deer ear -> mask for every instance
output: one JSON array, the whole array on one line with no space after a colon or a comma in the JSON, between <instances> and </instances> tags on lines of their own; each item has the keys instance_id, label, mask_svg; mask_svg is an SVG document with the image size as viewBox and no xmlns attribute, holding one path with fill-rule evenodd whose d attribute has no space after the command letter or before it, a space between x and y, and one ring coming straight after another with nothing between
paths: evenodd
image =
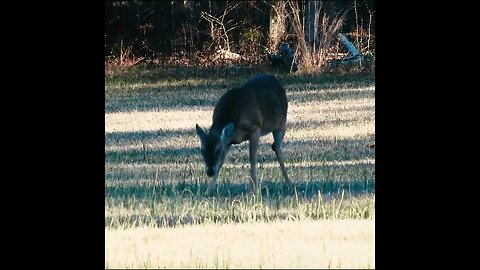
<instances>
[{"instance_id":1,"label":"deer ear","mask_svg":"<svg viewBox=\"0 0 480 270\"><path fill-rule=\"evenodd\" d=\"M228 124L223 128L222 133L220 137L222 142L224 142L224 143L230 140L234 130L234 126L233 122Z\"/></svg>"},{"instance_id":2,"label":"deer ear","mask_svg":"<svg viewBox=\"0 0 480 270\"><path fill-rule=\"evenodd\" d=\"M205 135L205 131L197 124L196 125L196 133L198 137L202 140L203 139Z\"/></svg>"}]
</instances>

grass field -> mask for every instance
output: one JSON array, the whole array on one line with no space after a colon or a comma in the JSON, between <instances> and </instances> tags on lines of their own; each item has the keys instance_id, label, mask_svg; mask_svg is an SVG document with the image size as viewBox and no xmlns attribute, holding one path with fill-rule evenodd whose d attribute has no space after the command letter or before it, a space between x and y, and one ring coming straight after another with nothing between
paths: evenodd
<instances>
[{"instance_id":1,"label":"grass field","mask_svg":"<svg viewBox=\"0 0 480 270\"><path fill-rule=\"evenodd\" d=\"M288 194L274 153L270 147L272 136L262 137L259 152L259 176L262 194L245 195L249 182L248 142L232 147L219 179L219 193L215 196L204 196L207 180L194 127L196 123L208 129L211 123L213 107L220 96L231 87L241 84L255 72L194 73L190 70L139 70L105 75L105 197L106 267L220 267L255 267L316 266L293 257L289 263L287 257L270 258L267 251L259 252L267 257L257 257L249 264L230 246L230 253L222 253L217 264L202 255L182 257L181 262L166 261L152 248L150 254L126 251L124 245L136 244L143 246L142 241L164 241L162 245L180 248L183 240L175 238L176 234L197 235L216 235L208 232L225 229L225 237L238 237L236 227L246 222L254 230L269 232L292 222L303 232L311 231L325 243L327 253L333 250L327 247L344 244L349 238L333 237L331 228L322 233L322 226L335 228L347 220L353 220L351 224L369 224L367 228L373 228L375 218L375 149L367 146L375 143L375 84L373 75L278 76L286 88L289 105L284 149L287 170L296 187L295 194ZM327 267L352 267L371 268L374 263L370 252L367 262L348 263L348 256L316 263ZM281 237L293 239L292 248L302 242L292 230L285 230ZM371 248L374 240L374 232L358 229L358 233L369 233L362 244ZM275 246L276 236L258 239L260 245ZM198 241L211 241L225 247L231 244L228 240L223 245L213 236ZM351 225L352 232L357 230L357 225Z\"/></svg>"}]
</instances>

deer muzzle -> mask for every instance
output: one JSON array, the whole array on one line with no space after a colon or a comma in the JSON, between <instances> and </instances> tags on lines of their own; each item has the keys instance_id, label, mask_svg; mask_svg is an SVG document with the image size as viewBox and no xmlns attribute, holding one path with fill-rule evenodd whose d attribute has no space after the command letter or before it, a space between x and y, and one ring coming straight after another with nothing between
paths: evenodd
<instances>
[{"instance_id":1,"label":"deer muzzle","mask_svg":"<svg viewBox=\"0 0 480 270\"><path fill-rule=\"evenodd\" d=\"M213 167L214 166L210 167L211 166L207 167L206 172L207 176L212 177L215 175L215 171Z\"/></svg>"}]
</instances>

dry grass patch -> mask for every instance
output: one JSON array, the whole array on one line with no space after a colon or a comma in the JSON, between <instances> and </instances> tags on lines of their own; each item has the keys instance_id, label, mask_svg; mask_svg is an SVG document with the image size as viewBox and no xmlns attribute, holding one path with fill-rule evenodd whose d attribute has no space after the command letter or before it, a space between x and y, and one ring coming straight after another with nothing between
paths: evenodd
<instances>
[{"instance_id":1,"label":"dry grass patch","mask_svg":"<svg viewBox=\"0 0 480 270\"><path fill-rule=\"evenodd\" d=\"M213 268L217 269L240 268L346 268L354 269L365 268L375 268L375 220L329 220L327 221L292 222L215 225L189 226L177 228L156 228L144 227L128 229L105 229L105 268Z\"/></svg>"}]
</instances>

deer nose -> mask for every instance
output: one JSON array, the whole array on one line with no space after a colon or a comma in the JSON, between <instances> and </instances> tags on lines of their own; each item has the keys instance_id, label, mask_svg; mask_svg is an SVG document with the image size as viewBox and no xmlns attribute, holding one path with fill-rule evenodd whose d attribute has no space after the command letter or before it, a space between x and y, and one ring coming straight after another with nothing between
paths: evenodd
<instances>
[{"instance_id":1,"label":"deer nose","mask_svg":"<svg viewBox=\"0 0 480 270\"><path fill-rule=\"evenodd\" d=\"M212 177L214 176L214 171L212 167L208 167L206 172L207 174L207 176Z\"/></svg>"}]
</instances>

